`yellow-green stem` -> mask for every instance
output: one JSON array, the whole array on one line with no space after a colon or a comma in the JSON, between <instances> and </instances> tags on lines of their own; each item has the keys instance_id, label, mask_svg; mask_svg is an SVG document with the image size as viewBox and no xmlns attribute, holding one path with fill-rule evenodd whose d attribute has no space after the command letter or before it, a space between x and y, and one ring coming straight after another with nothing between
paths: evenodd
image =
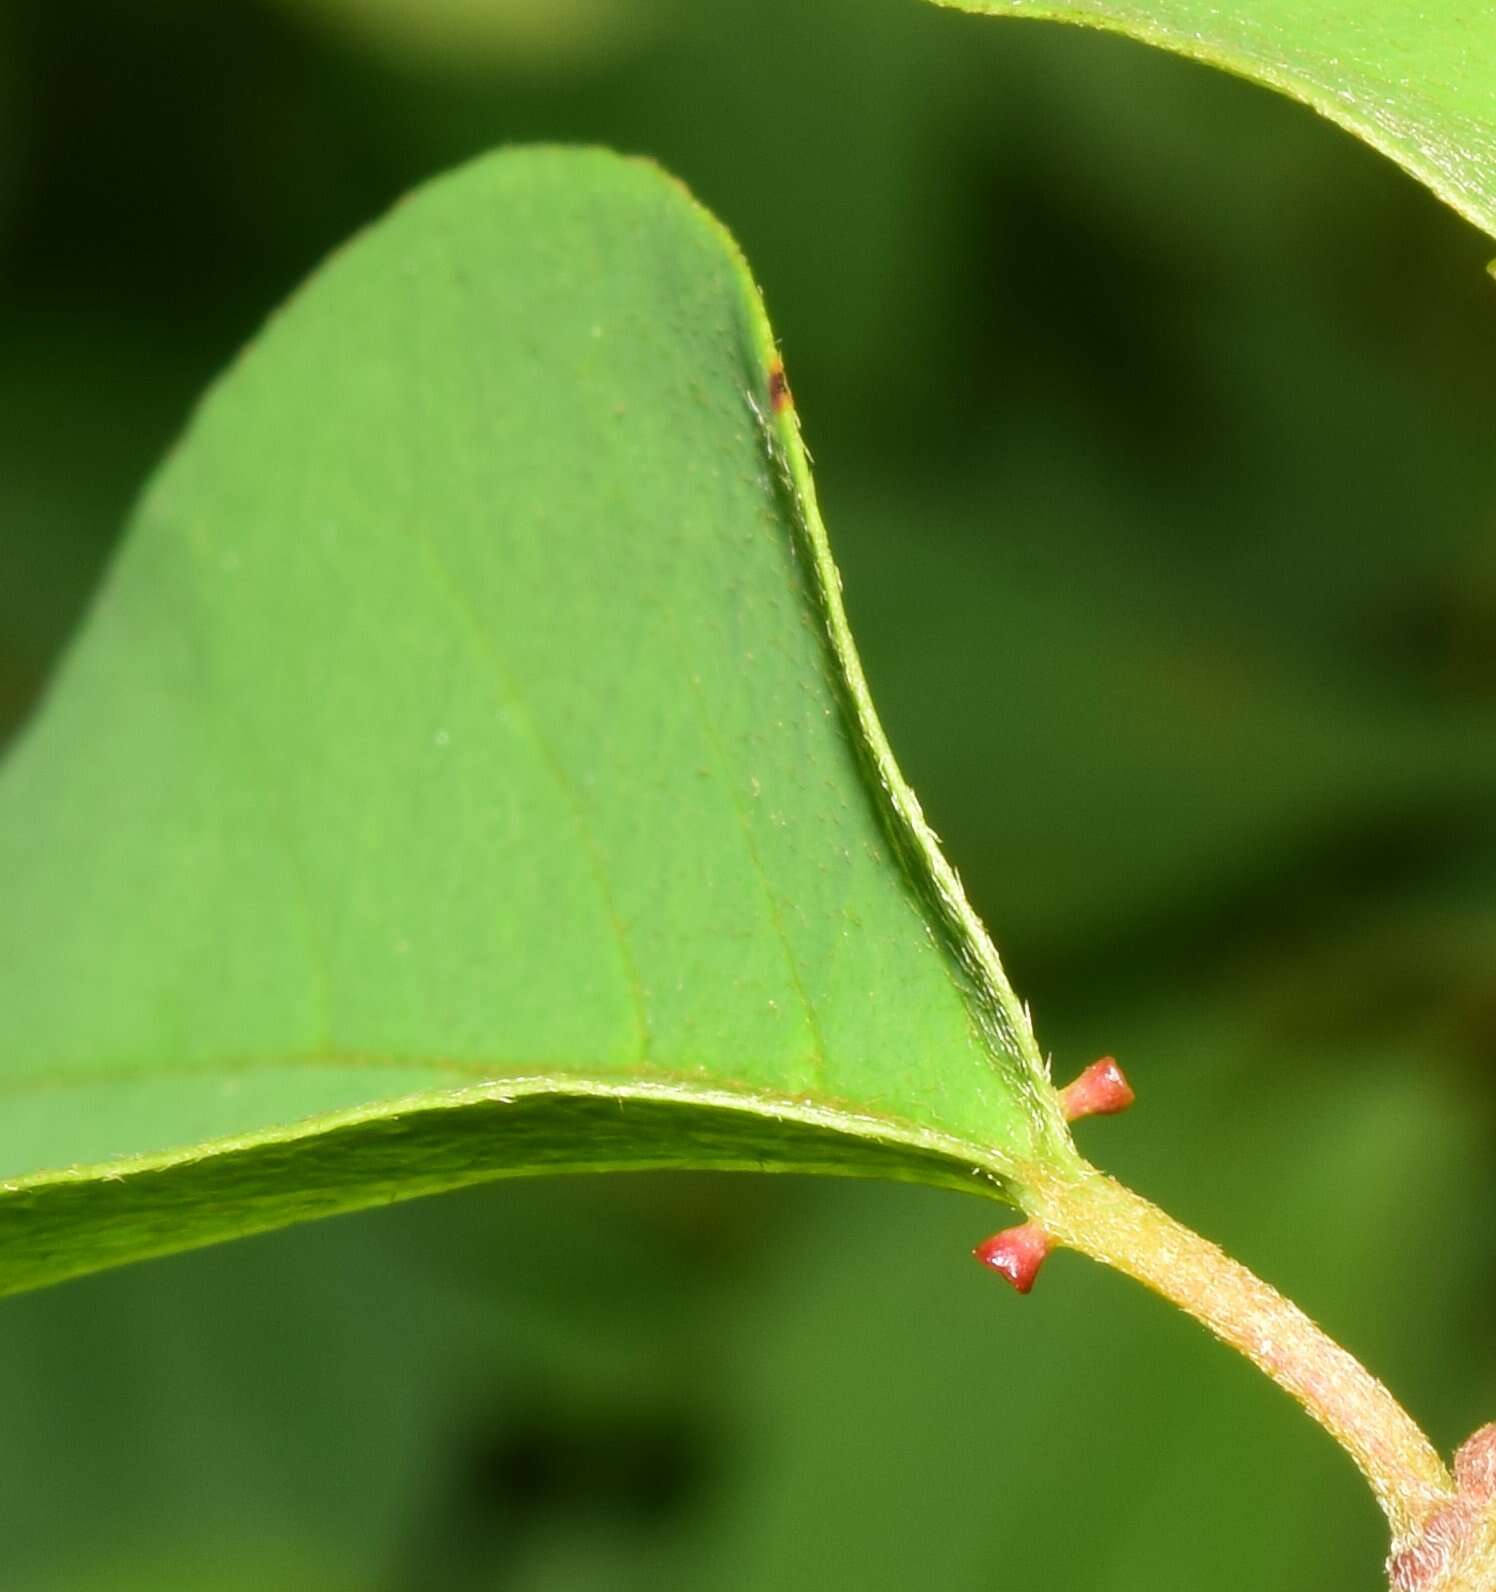
<instances>
[{"instance_id":1,"label":"yellow-green stem","mask_svg":"<svg viewBox=\"0 0 1496 1592\"><path fill-rule=\"evenodd\" d=\"M1246 1357L1300 1403L1348 1453L1368 1481L1389 1522L1395 1549L1413 1540L1432 1513L1455 1497L1453 1478L1428 1439L1384 1386L1287 1299L1214 1245L1102 1173L1088 1167L1079 1175L1029 1188L1026 1205L1055 1241L1111 1265L1173 1302Z\"/></svg>"}]
</instances>

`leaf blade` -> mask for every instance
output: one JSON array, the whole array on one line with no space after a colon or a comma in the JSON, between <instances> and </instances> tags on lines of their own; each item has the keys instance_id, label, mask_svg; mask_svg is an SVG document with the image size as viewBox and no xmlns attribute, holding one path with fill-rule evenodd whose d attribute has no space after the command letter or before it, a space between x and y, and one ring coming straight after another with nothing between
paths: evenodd
<instances>
[{"instance_id":1,"label":"leaf blade","mask_svg":"<svg viewBox=\"0 0 1496 1592\"><path fill-rule=\"evenodd\" d=\"M493 156L425 188L326 268L212 394L141 504L130 538L53 693L0 780L0 1022L9 1037L0 1087L19 1103L0 1125L13 1242L0 1238L0 1289L161 1247L156 1188L172 1186L182 1243L303 1213L316 1155L279 1174L288 1144L381 1143L381 1128L418 1116L446 1126L412 1140L406 1176L348 1174L352 1203L429 1189L455 1122L538 1077L558 1100L695 1095L716 1128L682 1135L677 1165L767 1161L764 1122L811 1134L796 1165L920 1175L1012 1194L1032 1160L1071 1154L1030 1028L881 738L851 644L792 406L775 398L773 338L742 259L715 221L651 168L599 152L542 150ZM517 1169L494 1132L485 1158L448 1173L462 1181Z\"/></svg>"}]
</instances>

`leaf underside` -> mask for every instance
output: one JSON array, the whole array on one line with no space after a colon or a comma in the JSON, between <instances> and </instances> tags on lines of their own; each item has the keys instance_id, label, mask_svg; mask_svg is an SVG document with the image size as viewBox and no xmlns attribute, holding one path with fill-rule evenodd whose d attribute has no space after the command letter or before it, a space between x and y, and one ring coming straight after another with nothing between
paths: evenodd
<instances>
[{"instance_id":1,"label":"leaf underside","mask_svg":"<svg viewBox=\"0 0 1496 1592\"><path fill-rule=\"evenodd\" d=\"M911 1177L1012 1196L1035 1159L1071 1155L1027 1022L884 746L858 672L768 325L740 256L717 224L655 168L600 152L541 150L497 154L423 189L327 265L211 394L145 497L79 642L0 780L0 1291L317 1214L513 1173L627 1166L768 1167Z\"/></svg>"}]
</instances>

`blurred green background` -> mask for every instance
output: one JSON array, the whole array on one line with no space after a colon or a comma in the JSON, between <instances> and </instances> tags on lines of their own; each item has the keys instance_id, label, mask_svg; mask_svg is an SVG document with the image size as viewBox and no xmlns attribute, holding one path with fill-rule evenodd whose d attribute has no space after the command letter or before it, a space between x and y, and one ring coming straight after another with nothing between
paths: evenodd
<instances>
[{"instance_id":1,"label":"blurred green background","mask_svg":"<svg viewBox=\"0 0 1496 1592\"><path fill-rule=\"evenodd\" d=\"M1066 1075L1103 1050L1119 1054L1142 1095L1131 1118L1082 1130L1085 1148L1280 1284L1389 1381L1447 1449L1496 1408L1496 291L1483 269L1496 247L1341 132L1251 86L1101 35L943 14L910 0L6 0L0 8L0 735L32 705L141 482L204 383L326 251L423 177L501 141L597 141L652 155L687 180L743 241L782 336L870 675L893 741ZM955 1197L895 1187L676 1177L499 1185L143 1266L0 1304L0 1583L19 1592L296 1588L381 1592L666 1588L1149 1592L1378 1587L1382 1527L1351 1466L1275 1390L1132 1285L1065 1257L1019 1302L965 1257L1001 1214Z\"/></svg>"}]
</instances>

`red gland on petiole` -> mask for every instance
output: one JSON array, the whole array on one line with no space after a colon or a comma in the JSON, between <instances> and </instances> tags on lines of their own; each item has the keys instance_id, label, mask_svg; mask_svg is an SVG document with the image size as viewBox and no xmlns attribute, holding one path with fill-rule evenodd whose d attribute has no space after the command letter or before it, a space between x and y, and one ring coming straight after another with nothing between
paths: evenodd
<instances>
[{"instance_id":1,"label":"red gland on petiole","mask_svg":"<svg viewBox=\"0 0 1496 1592\"><path fill-rule=\"evenodd\" d=\"M1094 1062L1060 1092L1061 1108L1068 1123L1087 1117L1119 1113L1132 1105L1137 1097L1114 1057L1106 1056Z\"/></svg>"},{"instance_id":2,"label":"red gland on petiole","mask_svg":"<svg viewBox=\"0 0 1496 1592\"><path fill-rule=\"evenodd\" d=\"M1021 1225L1000 1231L973 1249L972 1254L984 1265L998 1272L1021 1294L1027 1294L1032 1288L1040 1268L1053 1247L1051 1239L1039 1223L1031 1221Z\"/></svg>"}]
</instances>

